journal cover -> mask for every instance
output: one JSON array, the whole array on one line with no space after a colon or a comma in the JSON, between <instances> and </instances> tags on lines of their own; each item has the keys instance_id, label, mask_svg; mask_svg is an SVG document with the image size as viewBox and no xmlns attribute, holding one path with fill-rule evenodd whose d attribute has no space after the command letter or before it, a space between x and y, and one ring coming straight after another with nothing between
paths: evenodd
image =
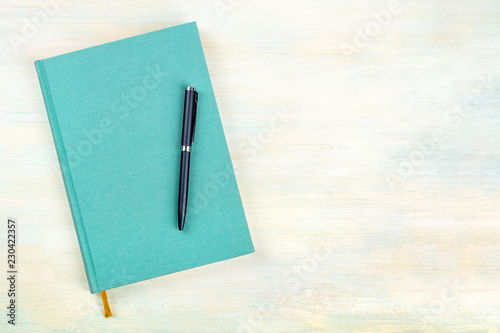
<instances>
[{"instance_id":1,"label":"journal cover","mask_svg":"<svg viewBox=\"0 0 500 333\"><path fill-rule=\"evenodd\" d=\"M193 22L42 60L34 61L44 100L91 293L97 292L250 253L254 251L207 68L196 24ZM197 125L191 160L188 207L185 229L179 232L177 225L177 206L184 93L187 86L195 86L199 94Z\"/></svg>"}]
</instances>

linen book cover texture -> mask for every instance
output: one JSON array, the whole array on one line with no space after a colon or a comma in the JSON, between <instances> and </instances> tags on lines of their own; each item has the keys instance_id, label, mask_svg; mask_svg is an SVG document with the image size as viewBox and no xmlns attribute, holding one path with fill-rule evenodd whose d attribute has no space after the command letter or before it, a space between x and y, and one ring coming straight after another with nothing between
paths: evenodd
<instances>
[{"instance_id":1,"label":"linen book cover texture","mask_svg":"<svg viewBox=\"0 0 500 333\"><path fill-rule=\"evenodd\" d=\"M193 22L69 53L35 62L39 80L89 284L92 293L247 254L254 251L202 48L196 24ZM178 231L177 213L182 122L185 88L193 85L199 93L198 115L191 160L188 207L185 231Z\"/></svg>"}]
</instances>

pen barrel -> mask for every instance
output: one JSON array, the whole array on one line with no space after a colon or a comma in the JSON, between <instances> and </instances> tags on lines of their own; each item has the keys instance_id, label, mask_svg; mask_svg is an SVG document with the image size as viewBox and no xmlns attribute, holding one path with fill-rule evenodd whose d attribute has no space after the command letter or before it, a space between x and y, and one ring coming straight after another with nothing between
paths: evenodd
<instances>
[{"instance_id":1,"label":"pen barrel","mask_svg":"<svg viewBox=\"0 0 500 333\"><path fill-rule=\"evenodd\" d=\"M190 152L185 151L181 152L180 175L179 186L178 217L179 229L182 230L184 226L184 223L186 215L187 202L188 198L189 176L190 156Z\"/></svg>"}]
</instances>

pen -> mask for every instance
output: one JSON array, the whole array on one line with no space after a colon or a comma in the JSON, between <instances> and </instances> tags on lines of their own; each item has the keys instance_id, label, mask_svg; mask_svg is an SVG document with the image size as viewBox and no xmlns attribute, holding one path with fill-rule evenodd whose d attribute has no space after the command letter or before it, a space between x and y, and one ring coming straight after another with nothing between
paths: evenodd
<instances>
[{"instance_id":1,"label":"pen","mask_svg":"<svg viewBox=\"0 0 500 333\"><path fill-rule=\"evenodd\" d=\"M179 230L183 230L185 222L187 205L188 192L191 146L194 140L194 135L196 122L196 118L198 98L198 92L196 92L194 87L187 87L185 94L183 124L181 144L181 155L180 172L179 191L178 214L178 224Z\"/></svg>"}]
</instances>

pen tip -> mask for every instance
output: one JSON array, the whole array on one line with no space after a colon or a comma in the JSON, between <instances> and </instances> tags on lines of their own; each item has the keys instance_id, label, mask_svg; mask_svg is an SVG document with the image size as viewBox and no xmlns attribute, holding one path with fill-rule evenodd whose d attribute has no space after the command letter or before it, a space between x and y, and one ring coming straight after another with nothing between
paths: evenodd
<instances>
[{"instance_id":1,"label":"pen tip","mask_svg":"<svg viewBox=\"0 0 500 333\"><path fill-rule=\"evenodd\" d=\"M178 218L178 226L180 231L182 231L184 228L186 216L186 209L185 205L179 207Z\"/></svg>"},{"instance_id":2,"label":"pen tip","mask_svg":"<svg viewBox=\"0 0 500 333\"><path fill-rule=\"evenodd\" d=\"M184 217L180 217L178 223L179 230L182 231L184 228L185 221Z\"/></svg>"}]
</instances>

